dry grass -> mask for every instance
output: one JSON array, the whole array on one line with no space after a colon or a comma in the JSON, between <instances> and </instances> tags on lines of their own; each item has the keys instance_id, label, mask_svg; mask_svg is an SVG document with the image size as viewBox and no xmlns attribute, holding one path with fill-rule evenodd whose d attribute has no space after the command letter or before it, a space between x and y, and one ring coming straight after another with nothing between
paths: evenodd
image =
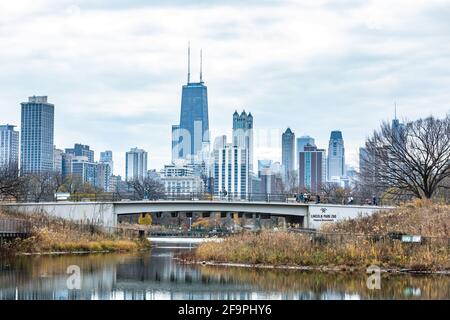
<instances>
[{"instance_id":1,"label":"dry grass","mask_svg":"<svg viewBox=\"0 0 450 320\"><path fill-rule=\"evenodd\" d=\"M106 251L133 251L145 248L149 245L147 241L139 241L131 239L125 239L102 231L99 227L92 225L79 225L64 219L51 217L41 214L0 213L0 218L18 219L26 221L33 226L31 237L22 240L18 239L11 243L10 248L17 252L37 253L38 252L83 252Z\"/></svg>"},{"instance_id":2,"label":"dry grass","mask_svg":"<svg viewBox=\"0 0 450 320\"><path fill-rule=\"evenodd\" d=\"M310 236L283 232L272 232L266 231L256 234L246 233L230 237L221 243L212 242L202 243L195 252L195 259L199 261L207 261L273 265L305 266L350 267L361 268L374 264L387 268L409 268L417 270L450 270L450 264L447 246L419 245L403 244L399 241L380 242L371 240L355 238L351 241L340 243L314 243Z\"/></svg>"},{"instance_id":3,"label":"dry grass","mask_svg":"<svg viewBox=\"0 0 450 320\"><path fill-rule=\"evenodd\" d=\"M417 200L402 205L396 209L386 212L379 212L367 217L361 217L332 224L323 225L322 231L340 233L367 234L375 234L398 233L415 234L430 237L450 237L450 205L441 204L423 200Z\"/></svg>"},{"instance_id":4,"label":"dry grass","mask_svg":"<svg viewBox=\"0 0 450 320\"><path fill-rule=\"evenodd\" d=\"M363 217L331 225L325 229L332 234L323 238L302 234L266 231L258 233L245 233L233 236L220 243L212 242L203 243L196 250L194 260L205 261L274 265L346 267L364 268L372 264L378 265L385 268L405 268L417 270L450 270L449 248L446 239L435 239L424 244L406 244L398 240L373 238L372 234L384 234L390 232L400 232L418 234L429 236L448 236L448 221L450 206L439 205L426 202L416 202L411 204L407 204L391 212L375 214L371 217ZM342 237L340 233L352 233ZM360 234L372 236L357 236L353 234Z\"/></svg>"}]
</instances>

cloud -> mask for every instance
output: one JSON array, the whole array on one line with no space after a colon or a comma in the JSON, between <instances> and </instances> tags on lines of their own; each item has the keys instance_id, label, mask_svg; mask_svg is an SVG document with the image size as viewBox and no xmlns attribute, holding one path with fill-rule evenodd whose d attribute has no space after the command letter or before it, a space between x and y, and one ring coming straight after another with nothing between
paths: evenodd
<instances>
[{"instance_id":1,"label":"cloud","mask_svg":"<svg viewBox=\"0 0 450 320\"><path fill-rule=\"evenodd\" d=\"M159 168L170 160L171 125L179 121L181 89L186 80L186 45L191 40L193 54L192 65L194 79L198 78L198 51L204 49L204 78L208 87L210 130L217 135L230 131L233 110L244 108L255 116L255 128L264 128L276 135L274 141L280 140L282 131L289 125L298 136L306 134L314 136L319 147L327 147L330 130L339 129L343 131L349 163L357 164L357 150L369 133L379 125L380 121L392 118L394 101L398 102L400 114L410 119L434 114L440 116L449 111L450 59L450 10L445 1L262 1L178 1L25 0L21 1L3 1L0 5L0 62L0 122L20 123L19 103L36 94L48 95L50 101L56 105L56 144L62 149L76 142L88 143L98 153L106 149L114 150L117 172L124 173L124 153L131 147L138 146L149 150L150 167ZM280 143L259 146L255 153L265 158L281 159Z\"/></svg>"}]
</instances>

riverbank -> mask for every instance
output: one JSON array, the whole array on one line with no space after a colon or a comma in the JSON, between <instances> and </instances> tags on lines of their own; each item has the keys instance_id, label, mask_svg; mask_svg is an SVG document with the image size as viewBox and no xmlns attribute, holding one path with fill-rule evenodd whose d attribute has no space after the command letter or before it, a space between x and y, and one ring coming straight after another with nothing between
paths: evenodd
<instances>
[{"instance_id":1,"label":"riverbank","mask_svg":"<svg viewBox=\"0 0 450 320\"><path fill-rule=\"evenodd\" d=\"M187 262L203 262L214 264L230 264L273 267L326 269L333 270L364 270L371 265L376 265L385 270L391 270L415 272L449 272L450 266L448 239L450 235L450 206L423 201L417 201L386 212L377 213L369 217L361 217L326 226L316 235L286 232L264 231L253 233L248 232L232 236L219 243L201 243L191 256L181 257ZM400 234L422 235L423 239L421 243L402 243Z\"/></svg>"},{"instance_id":2,"label":"riverbank","mask_svg":"<svg viewBox=\"0 0 450 320\"><path fill-rule=\"evenodd\" d=\"M90 224L77 224L64 219L51 217L43 214L0 213L0 218L21 221L28 224L31 228L29 237L22 239L17 239L7 242L3 242L0 246L0 251L7 254L51 254L74 253L115 252L129 252L150 249L150 242L146 239L137 239L127 238L117 235L105 232L101 227Z\"/></svg>"},{"instance_id":3,"label":"riverbank","mask_svg":"<svg viewBox=\"0 0 450 320\"><path fill-rule=\"evenodd\" d=\"M381 273L381 290L371 290L367 288L368 275L364 272L343 272L303 271L275 268L261 268L245 267L184 265L173 259L175 254L187 251L185 246L161 246L155 245L151 251L126 253L50 255L35 255L29 256L17 255L4 259L0 258L0 300L29 299L41 300L62 299L96 300L113 299L201 299L264 300L269 299L294 300L324 299L450 299L450 277L441 275L428 274L424 275L389 273ZM67 290L67 266L79 265L83 278L81 290Z\"/></svg>"},{"instance_id":4,"label":"riverbank","mask_svg":"<svg viewBox=\"0 0 450 320\"><path fill-rule=\"evenodd\" d=\"M314 271L330 273L340 272L355 273L366 273L366 269L355 267L342 265L340 266L307 266L285 265L250 264L206 261L199 261L182 258L176 258L186 265L200 265L206 267L214 267L237 268L250 269L290 271L288 270L301 271ZM429 275L433 275L450 276L450 270L418 270L412 269L390 268L380 268L380 272L386 274L406 274Z\"/></svg>"}]
</instances>

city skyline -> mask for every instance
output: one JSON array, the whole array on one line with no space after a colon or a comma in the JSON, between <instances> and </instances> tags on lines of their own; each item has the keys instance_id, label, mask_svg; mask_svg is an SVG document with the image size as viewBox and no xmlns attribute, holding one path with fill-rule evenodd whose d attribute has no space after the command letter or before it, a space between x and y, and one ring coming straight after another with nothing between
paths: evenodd
<instances>
[{"instance_id":1,"label":"city skyline","mask_svg":"<svg viewBox=\"0 0 450 320\"><path fill-rule=\"evenodd\" d=\"M0 56L6 63L0 76L1 123L20 126L20 102L33 95L47 95L55 106L55 144L57 148L65 148L77 143L90 145L98 157L100 151L112 149L118 174L124 176L126 151L134 145L149 151L149 168L161 168L170 161L171 124L178 122L181 94L179 88L186 78L186 47L189 40L195 52L203 48L205 77L208 81L211 140L222 134L231 134L229 116L236 109L249 109L256 116L255 137L260 127L279 131L272 141L278 142L283 130L289 126L298 136L307 135L314 137L319 148L326 148L330 131L341 130L345 137L347 163L357 167L358 151L365 139L383 120L390 121L394 116L394 102L398 103L399 118L413 119L430 115L443 116L447 111L449 80L445 77L449 50L444 44L450 33L438 2L414 2L404 6L391 5L389 15L381 14L387 3L375 4L341 5L325 2L315 5L280 3L273 9L270 3L238 4L238 9L219 2L201 5L189 5L181 10L175 6L170 8L176 18L155 18L158 13L165 13L166 7L155 2L146 4L136 1L121 2L120 6L92 1L41 1L22 6L12 3L1 4L0 20L9 32L0 35L5 47ZM255 145L256 159L271 159L281 162L281 145L279 141L272 149ZM112 31L105 26L111 17L123 21ZM184 30L179 30L180 23L198 17ZM437 27L442 31L438 36L430 36ZM118 39L124 45L118 48L114 39ZM379 36L388 33L392 35L380 40ZM194 62L192 70L198 70L198 62ZM92 24L95 15L101 23ZM197 81L198 75L193 71L193 81ZM323 30L325 20L330 29ZM402 37L406 31L411 37Z\"/></svg>"}]
</instances>

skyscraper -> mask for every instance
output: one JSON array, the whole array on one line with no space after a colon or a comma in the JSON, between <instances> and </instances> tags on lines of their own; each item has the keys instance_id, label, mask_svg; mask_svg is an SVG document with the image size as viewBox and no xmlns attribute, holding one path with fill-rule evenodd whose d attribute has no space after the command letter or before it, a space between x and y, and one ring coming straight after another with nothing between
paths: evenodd
<instances>
[{"instance_id":1,"label":"skyscraper","mask_svg":"<svg viewBox=\"0 0 450 320\"><path fill-rule=\"evenodd\" d=\"M76 156L72 153L62 153L62 176L64 179L72 175L72 162L75 157Z\"/></svg>"},{"instance_id":2,"label":"skyscraper","mask_svg":"<svg viewBox=\"0 0 450 320\"><path fill-rule=\"evenodd\" d=\"M295 169L295 135L290 128L287 128L285 132L282 135L282 155L283 177L284 183L288 182L290 177L291 177L292 173Z\"/></svg>"},{"instance_id":3,"label":"skyscraper","mask_svg":"<svg viewBox=\"0 0 450 320\"><path fill-rule=\"evenodd\" d=\"M396 113L395 111L395 117L392 121L392 125L391 126L394 137L393 143L400 147L404 147L405 146L405 142L403 136L403 135L405 128L405 124L400 122L397 118Z\"/></svg>"},{"instance_id":4,"label":"skyscraper","mask_svg":"<svg viewBox=\"0 0 450 320\"><path fill-rule=\"evenodd\" d=\"M108 150L105 151L100 153L100 163L102 163L109 164L110 168L110 175L113 175L114 168L113 155L112 151Z\"/></svg>"},{"instance_id":5,"label":"skyscraper","mask_svg":"<svg viewBox=\"0 0 450 320\"><path fill-rule=\"evenodd\" d=\"M95 184L96 182L96 186L102 189L107 192L115 192L114 188L111 188L111 185L110 180L112 175L111 172L111 167L110 163L105 162L101 162L95 164L97 168L97 174Z\"/></svg>"},{"instance_id":6,"label":"skyscraper","mask_svg":"<svg viewBox=\"0 0 450 320\"><path fill-rule=\"evenodd\" d=\"M296 144L297 150L297 154L302 151L304 151L304 147L307 145L316 146L315 143L315 139L309 136L302 136L298 138L297 139L297 146Z\"/></svg>"},{"instance_id":7,"label":"skyscraper","mask_svg":"<svg viewBox=\"0 0 450 320\"><path fill-rule=\"evenodd\" d=\"M328 174L327 181L339 181L341 177L345 177L345 153L343 136L341 131L332 131L330 136L327 161L328 161Z\"/></svg>"},{"instance_id":8,"label":"skyscraper","mask_svg":"<svg viewBox=\"0 0 450 320\"><path fill-rule=\"evenodd\" d=\"M253 172L253 117L251 113L247 114L244 110L239 116L237 109L233 115L233 146L240 148L248 149L249 164L248 162L250 172Z\"/></svg>"},{"instance_id":9,"label":"skyscraper","mask_svg":"<svg viewBox=\"0 0 450 320\"><path fill-rule=\"evenodd\" d=\"M92 150L90 150L90 146L77 143L75 145L74 143L74 148L67 148L65 149L65 153L72 154L77 157L84 156L88 157L88 161L93 163L94 161L94 151Z\"/></svg>"},{"instance_id":10,"label":"skyscraper","mask_svg":"<svg viewBox=\"0 0 450 320\"><path fill-rule=\"evenodd\" d=\"M363 147L360 147L359 150L359 171L361 174L366 170L366 166L368 165L369 158L369 154L367 148Z\"/></svg>"},{"instance_id":11,"label":"skyscraper","mask_svg":"<svg viewBox=\"0 0 450 320\"><path fill-rule=\"evenodd\" d=\"M258 175L260 175L263 170L271 170L272 166L273 166L273 162L272 160L264 159L262 160L258 160Z\"/></svg>"},{"instance_id":12,"label":"skyscraper","mask_svg":"<svg viewBox=\"0 0 450 320\"><path fill-rule=\"evenodd\" d=\"M128 152L126 154L126 181L142 180L146 177L147 173L147 167L148 155L146 151L142 149L133 148Z\"/></svg>"},{"instance_id":13,"label":"skyscraper","mask_svg":"<svg viewBox=\"0 0 450 320\"><path fill-rule=\"evenodd\" d=\"M180 121L179 125L172 126L172 147L173 151L172 160L180 159L187 159L193 161L200 151L205 148L209 150L209 144L210 140L209 135L208 105L207 92L207 88L204 84L202 77L202 57L200 57L200 78L199 82L190 82L190 47L188 50L188 75L187 84L182 86L182 95Z\"/></svg>"},{"instance_id":14,"label":"skyscraper","mask_svg":"<svg viewBox=\"0 0 450 320\"><path fill-rule=\"evenodd\" d=\"M218 144L220 148L214 149L213 153L214 155L213 173L214 179L214 194L219 195L226 193L230 196L236 198L245 199L249 192L249 172L248 149L239 147L232 144L226 144L222 147Z\"/></svg>"},{"instance_id":15,"label":"skyscraper","mask_svg":"<svg viewBox=\"0 0 450 320\"><path fill-rule=\"evenodd\" d=\"M18 167L19 155L19 132L15 130L15 126L11 125L0 125L0 166L6 166L13 165Z\"/></svg>"},{"instance_id":16,"label":"skyscraper","mask_svg":"<svg viewBox=\"0 0 450 320\"><path fill-rule=\"evenodd\" d=\"M54 105L47 102L47 96L34 96L29 98L28 102L21 103L21 174L31 173L38 174L45 172L49 172L53 170L54 127Z\"/></svg>"},{"instance_id":17,"label":"skyscraper","mask_svg":"<svg viewBox=\"0 0 450 320\"><path fill-rule=\"evenodd\" d=\"M302 151L299 152L299 187L308 189L311 193L318 193L323 182L324 173L323 175L324 162L324 158L325 150L321 149L317 149L317 147L307 144Z\"/></svg>"}]
</instances>

